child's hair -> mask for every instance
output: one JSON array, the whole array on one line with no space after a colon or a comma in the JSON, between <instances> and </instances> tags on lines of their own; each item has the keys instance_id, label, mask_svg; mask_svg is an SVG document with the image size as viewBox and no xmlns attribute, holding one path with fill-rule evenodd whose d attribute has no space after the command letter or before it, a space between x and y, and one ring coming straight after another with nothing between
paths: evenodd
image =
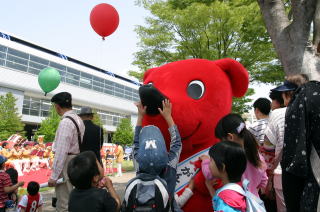
<instances>
[{"instance_id":1,"label":"child's hair","mask_svg":"<svg viewBox=\"0 0 320 212\"><path fill-rule=\"evenodd\" d=\"M35 182L36 181L33 181L29 182L27 187L27 191L29 195L33 196L37 194L38 194L40 186L39 183Z\"/></svg>"},{"instance_id":2,"label":"child's hair","mask_svg":"<svg viewBox=\"0 0 320 212\"><path fill-rule=\"evenodd\" d=\"M10 177L11 181L13 185L17 183L18 181L18 174L17 170L13 168L10 168L5 171Z\"/></svg>"},{"instance_id":3,"label":"child's hair","mask_svg":"<svg viewBox=\"0 0 320 212\"><path fill-rule=\"evenodd\" d=\"M84 151L78 155L69 162L67 171L71 184L77 188L78 189L87 189L91 188L93 177L99 175L99 170L96 161L96 156L94 152L90 151Z\"/></svg>"},{"instance_id":4,"label":"child's hair","mask_svg":"<svg viewBox=\"0 0 320 212\"><path fill-rule=\"evenodd\" d=\"M284 102L281 92L273 90L271 90L269 95L270 99L275 100L278 102L281 107L284 107Z\"/></svg>"},{"instance_id":5,"label":"child's hair","mask_svg":"<svg viewBox=\"0 0 320 212\"><path fill-rule=\"evenodd\" d=\"M247 161L245 153L242 147L238 144L234 142L228 141L222 141L212 146L209 151L209 155L214 161L219 171L222 171L224 166L226 172L228 176L228 180L233 183L241 181L241 178L246 168Z\"/></svg>"},{"instance_id":6,"label":"child's hair","mask_svg":"<svg viewBox=\"0 0 320 212\"><path fill-rule=\"evenodd\" d=\"M260 98L256 100L253 105L254 109L258 108L260 112L264 114L265 115L269 115L271 108L271 104L270 100L269 100L266 98Z\"/></svg>"},{"instance_id":7,"label":"child's hair","mask_svg":"<svg viewBox=\"0 0 320 212\"><path fill-rule=\"evenodd\" d=\"M8 142L4 142L3 144L2 142L2 148L5 148L8 144Z\"/></svg>"},{"instance_id":8,"label":"child's hair","mask_svg":"<svg viewBox=\"0 0 320 212\"><path fill-rule=\"evenodd\" d=\"M242 119L240 115L236 114L229 114L225 116L218 122L218 123L215 130L215 136L220 139L222 140L226 140L227 138L228 133L231 133L236 135L240 138L244 140L244 147L247 159L251 163L256 167L260 167L261 166L261 162L258 151L259 146L254 136L255 135L252 135L250 131L246 129L244 120Z\"/></svg>"}]
</instances>

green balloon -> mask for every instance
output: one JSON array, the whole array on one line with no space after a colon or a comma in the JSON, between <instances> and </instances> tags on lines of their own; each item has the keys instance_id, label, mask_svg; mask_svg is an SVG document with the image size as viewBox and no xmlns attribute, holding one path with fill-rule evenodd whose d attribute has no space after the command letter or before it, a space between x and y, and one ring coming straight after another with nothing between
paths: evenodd
<instances>
[{"instance_id":1,"label":"green balloon","mask_svg":"<svg viewBox=\"0 0 320 212\"><path fill-rule=\"evenodd\" d=\"M48 67L48 68L43 69L39 74L38 77L38 82L41 88L45 93L45 95L50 92L57 88L61 80L61 78L60 74L56 69Z\"/></svg>"}]
</instances>

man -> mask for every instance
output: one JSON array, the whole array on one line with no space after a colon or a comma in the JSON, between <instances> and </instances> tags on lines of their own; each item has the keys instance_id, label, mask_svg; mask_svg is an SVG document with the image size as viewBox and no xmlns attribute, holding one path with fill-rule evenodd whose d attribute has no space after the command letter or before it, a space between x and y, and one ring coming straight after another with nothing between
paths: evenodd
<instances>
[{"instance_id":1,"label":"man","mask_svg":"<svg viewBox=\"0 0 320 212\"><path fill-rule=\"evenodd\" d=\"M101 158L100 151L102 147L103 143L103 129L97 125L94 124L92 120L94 115L92 109L89 107L82 107L80 112L79 115L83 121L83 122L85 126L85 130L82 144L80 150L81 152L90 150L94 152L99 162L101 163Z\"/></svg>"},{"instance_id":2,"label":"man","mask_svg":"<svg viewBox=\"0 0 320 212\"><path fill-rule=\"evenodd\" d=\"M266 128L268 121L269 114L271 109L271 101L266 98L260 98L256 100L253 105L254 109L254 112L257 119L257 121L252 124L249 128L249 130L256 138L260 145L263 145L264 139L264 132Z\"/></svg>"},{"instance_id":3,"label":"man","mask_svg":"<svg viewBox=\"0 0 320 212\"><path fill-rule=\"evenodd\" d=\"M81 144L85 129L83 122L79 116L72 110L72 98L70 93L66 92L62 92L57 94L52 97L51 101L54 105L56 111L62 118L57 129L54 143L53 150L55 153L51 176L48 182L48 185L55 188L57 200L56 209L59 212L64 211L68 211L68 205L69 195L72 189L72 186L67 175L67 166L70 160L76 155L80 153L79 146ZM63 177L63 184L57 184L57 180Z\"/></svg>"}]
</instances>

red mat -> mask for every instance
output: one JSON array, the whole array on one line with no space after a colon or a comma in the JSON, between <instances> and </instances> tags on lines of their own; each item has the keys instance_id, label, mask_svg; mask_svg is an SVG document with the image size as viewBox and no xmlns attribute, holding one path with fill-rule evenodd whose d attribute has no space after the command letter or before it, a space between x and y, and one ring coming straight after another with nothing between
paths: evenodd
<instances>
[{"instance_id":1,"label":"red mat","mask_svg":"<svg viewBox=\"0 0 320 212\"><path fill-rule=\"evenodd\" d=\"M51 173L51 170L47 169L40 168L38 171L31 171L28 173L24 172L24 175L19 177L18 179L19 181L23 181L25 182L24 187L28 187L27 186L30 181L35 181L39 183L40 184L47 182L50 177Z\"/></svg>"},{"instance_id":2,"label":"red mat","mask_svg":"<svg viewBox=\"0 0 320 212\"><path fill-rule=\"evenodd\" d=\"M23 181L25 182L24 187L26 188L29 182L32 181L38 182L40 184L48 182L49 179L51 175L51 170L47 169L40 168L38 171L30 171L29 173L25 173L24 171L24 175L19 177L18 179L19 181ZM113 168L113 174L117 174L117 168ZM112 174L110 173L109 173L105 171L105 174ZM126 172L126 171L122 169L122 172Z\"/></svg>"}]
</instances>

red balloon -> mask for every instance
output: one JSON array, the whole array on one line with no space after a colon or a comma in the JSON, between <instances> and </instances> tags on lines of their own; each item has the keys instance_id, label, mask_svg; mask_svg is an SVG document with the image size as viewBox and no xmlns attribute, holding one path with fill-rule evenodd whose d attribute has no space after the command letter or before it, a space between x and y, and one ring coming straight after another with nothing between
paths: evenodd
<instances>
[{"instance_id":1,"label":"red balloon","mask_svg":"<svg viewBox=\"0 0 320 212\"><path fill-rule=\"evenodd\" d=\"M104 40L104 37L111 35L117 28L119 24L119 15L116 9L111 5L104 3L103 3L96 5L92 10L90 16L90 23L95 32L100 35Z\"/></svg>"}]
</instances>

